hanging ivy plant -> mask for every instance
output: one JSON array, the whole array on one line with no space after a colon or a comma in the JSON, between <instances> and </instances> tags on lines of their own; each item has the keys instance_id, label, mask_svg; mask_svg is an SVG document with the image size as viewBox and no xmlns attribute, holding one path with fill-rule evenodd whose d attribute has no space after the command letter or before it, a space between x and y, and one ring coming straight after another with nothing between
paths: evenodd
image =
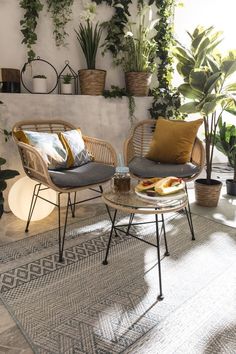
<instances>
[{"instance_id":1,"label":"hanging ivy plant","mask_svg":"<svg viewBox=\"0 0 236 354\"><path fill-rule=\"evenodd\" d=\"M68 34L66 31L66 27L67 23L71 20L72 14L72 7L74 0L47 0L48 10L51 14L53 22L53 26L54 28L53 32L55 39L56 45L59 46L64 46L66 43L66 36L67 38Z\"/></svg>"},{"instance_id":2,"label":"hanging ivy plant","mask_svg":"<svg viewBox=\"0 0 236 354\"><path fill-rule=\"evenodd\" d=\"M35 43L36 43L37 39L36 29L40 11L42 11L43 7L43 5L40 0L21 0L20 3L20 7L25 11L23 19L20 21L21 29L24 39L23 37L22 43L26 45L27 47L27 53L29 61L35 58L36 54L32 48Z\"/></svg>"},{"instance_id":3,"label":"hanging ivy plant","mask_svg":"<svg viewBox=\"0 0 236 354\"><path fill-rule=\"evenodd\" d=\"M157 77L159 86L151 92L154 97L151 109L149 110L152 118L157 119L158 116L169 118L183 119L185 116L178 111L181 105L181 100L180 96L175 89L173 89L171 84L173 71L173 57L171 54L171 48L174 43L173 28L173 20L174 8L176 4L176 0L154 0L151 2L156 4L159 21L156 27L157 33L155 37L157 44L157 52L158 64Z\"/></svg>"},{"instance_id":4,"label":"hanging ivy plant","mask_svg":"<svg viewBox=\"0 0 236 354\"><path fill-rule=\"evenodd\" d=\"M94 0L96 4L100 4L104 2L108 5L112 6L114 8L115 12L111 19L109 21L103 22L103 26L107 31L107 35L105 39L104 52L109 50L112 54L113 58L117 57L118 53L122 50L122 40L124 33L125 27L128 21L128 17L130 16L129 7L133 0Z\"/></svg>"}]
</instances>

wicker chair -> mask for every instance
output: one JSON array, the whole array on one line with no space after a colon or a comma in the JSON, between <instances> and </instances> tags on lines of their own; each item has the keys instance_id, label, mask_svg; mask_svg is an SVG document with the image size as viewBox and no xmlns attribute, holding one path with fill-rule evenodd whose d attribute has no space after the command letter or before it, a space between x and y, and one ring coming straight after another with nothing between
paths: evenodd
<instances>
[{"instance_id":1,"label":"wicker chair","mask_svg":"<svg viewBox=\"0 0 236 354\"><path fill-rule=\"evenodd\" d=\"M124 157L126 165L129 166L132 177L139 179L142 179L154 177L165 177L169 175L173 175L178 177L182 177L186 182L188 182L196 178L201 172L204 166L205 156L204 148L202 143L197 137L195 140L191 155L191 162L183 165L171 164L166 164L156 163L146 159L145 156L149 150L156 122L155 120L149 119L140 122L136 125L134 127L130 135L124 144ZM140 163L138 170L134 166ZM133 163L136 159L136 164Z\"/></svg>"},{"instance_id":2,"label":"wicker chair","mask_svg":"<svg viewBox=\"0 0 236 354\"><path fill-rule=\"evenodd\" d=\"M25 232L27 232L37 199L38 198L44 199L40 195L40 191L46 188L50 188L58 193L57 203L53 203L58 209L58 227L59 249L59 261L63 262L63 253L66 230L68 214L70 208L74 218L75 215L75 206L81 202L91 200L100 197L103 190L102 185L109 180L113 176L117 160L114 148L108 143L104 141L86 136L83 136L86 148L94 157L94 161L80 167L77 167L73 177L77 184L69 187L66 182L64 187L63 182L57 183L53 171L48 170L47 165L37 150L33 147L17 140L14 133L20 130L24 130L42 132L57 133L69 130L76 129L71 123L58 120L42 120L40 121L21 121L15 124L13 128L13 136L19 150L24 170L26 175L37 182L34 189L26 227ZM76 200L76 193L85 189L89 189L96 192L100 195L78 202ZM64 227L61 227L61 194L67 194L66 213ZM62 181L67 181L67 175L72 169L68 170L59 171L59 175L62 174ZM86 168L89 169L87 174L88 182L86 182ZM71 193L75 194L72 202ZM107 209L110 218L111 217L109 209ZM83 173L80 174L81 169L83 169ZM103 168L103 174L100 173ZM94 188L99 187L99 190Z\"/></svg>"},{"instance_id":3,"label":"wicker chair","mask_svg":"<svg viewBox=\"0 0 236 354\"><path fill-rule=\"evenodd\" d=\"M124 159L126 164L130 169L131 176L139 180L146 179L144 178L159 177L174 176L183 178L185 182L189 182L195 179L201 172L204 167L205 157L205 151L202 142L196 137L192 150L190 162L182 165L157 163L146 158L145 157L149 150L155 128L156 121L152 119L148 119L140 122L136 125L134 127L130 135L124 144ZM186 212L192 235L192 239L195 240L190 205L188 200L188 207L186 208ZM185 185L187 196L188 194L187 187L187 183Z\"/></svg>"}]
</instances>

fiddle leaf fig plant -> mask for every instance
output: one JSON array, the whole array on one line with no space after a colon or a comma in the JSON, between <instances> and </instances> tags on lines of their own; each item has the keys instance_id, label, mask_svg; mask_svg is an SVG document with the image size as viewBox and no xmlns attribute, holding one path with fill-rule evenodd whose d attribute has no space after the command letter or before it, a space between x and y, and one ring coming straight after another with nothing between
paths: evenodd
<instances>
[{"instance_id":1,"label":"fiddle leaf fig plant","mask_svg":"<svg viewBox=\"0 0 236 354\"><path fill-rule=\"evenodd\" d=\"M229 51L226 56L221 55L216 49L221 41L221 32L216 32L213 27L205 28L198 26L192 34L188 33L190 37L191 42L189 50L179 43L174 50L174 55L177 60L177 71L183 78L184 83L178 87L179 92L189 101L180 106L180 111L187 114L198 113L203 117L204 122L205 140L206 162L206 172L207 184L211 184L211 179L213 155L216 139L216 135L219 122L225 110L233 114L236 110L236 103L235 99L236 91L236 83L231 81L232 74L236 72L236 51Z\"/></svg>"}]
</instances>

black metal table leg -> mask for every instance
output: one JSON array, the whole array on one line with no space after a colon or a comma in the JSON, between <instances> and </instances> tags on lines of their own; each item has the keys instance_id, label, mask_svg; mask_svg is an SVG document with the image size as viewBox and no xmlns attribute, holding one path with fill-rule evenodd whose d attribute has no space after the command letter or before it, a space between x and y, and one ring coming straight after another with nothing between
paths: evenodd
<instances>
[{"instance_id":1,"label":"black metal table leg","mask_svg":"<svg viewBox=\"0 0 236 354\"><path fill-rule=\"evenodd\" d=\"M134 213L130 214L130 217L128 226L127 230L126 235L128 235L132 224L134 218L134 214L132 214Z\"/></svg>"},{"instance_id":2,"label":"black metal table leg","mask_svg":"<svg viewBox=\"0 0 236 354\"><path fill-rule=\"evenodd\" d=\"M102 263L103 265L107 265L108 264L107 260L109 252L109 250L111 242L113 232L115 225L117 210L118 209L115 209L114 216L113 216L111 229L108 243L106 253L105 258Z\"/></svg>"},{"instance_id":3,"label":"black metal table leg","mask_svg":"<svg viewBox=\"0 0 236 354\"><path fill-rule=\"evenodd\" d=\"M193 228L192 216L191 209L189 201L188 191L187 189L187 185L185 185L185 189L187 196L188 202L186 208L185 206L185 211L187 218L190 230L192 236L192 240L195 240L194 227Z\"/></svg>"},{"instance_id":4,"label":"black metal table leg","mask_svg":"<svg viewBox=\"0 0 236 354\"><path fill-rule=\"evenodd\" d=\"M161 270L161 265L160 252L159 231L158 218L158 214L155 214L156 227L156 231L157 247L158 266L158 268L159 284L159 288L160 292L158 296L158 300L163 300L164 298L162 291L162 287Z\"/></svg>"},{"instance_id":5,"label":"black metal table leg","mask_svg":"<svg viewBox=\"0 0 236 354\"><path fill-rule=\"evenodd\" d=\"M165 250L165 256L169 256L170 254L168 250L168 247L166 235L165 225L164 216L165 215L161 214L162 224L164 239L166 252Z\"/></svg>"}]
</instances>

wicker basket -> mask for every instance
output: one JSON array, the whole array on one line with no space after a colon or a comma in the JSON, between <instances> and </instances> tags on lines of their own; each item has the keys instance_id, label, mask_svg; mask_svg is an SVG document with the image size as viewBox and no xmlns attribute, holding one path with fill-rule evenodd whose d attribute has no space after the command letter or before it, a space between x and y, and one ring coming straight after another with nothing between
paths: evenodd
<instances>
[{"instance_id":1,"label":"wicker basket","mask_svg":"<svg viewBox=\"0 0 236 354\"><path fill-rule=\"evenodd\" d=\"M125 75L125 80L127 92L134 96L147 96L149 91L149 88L151 81L152 74L148 72L126 72Z\"/></svg>"},{"instance_id":2,"label":"wicker basket","mask_svg":"<svg viewBox=\"0 0 236 354\"><path fill-rule=\"evenodd\" d=\"M195 182L195 195L196 203L201 206L210 207L216 207L218 204L220 193L222 186L222 182L221 182L217 180L210 180L213 182L210 185L206 184L206 179L197 179Z\"/></svg>"},{"instance_id":3,"label":"wicker basket","mask_svg":"<svg viewBox=\"0 0 236 354\"><path fill-rule=\"evenodd\" d=\"M87 69L83 69L78 72L79 76L80 86L80 90L82 95L102 95L105 87L106 71L102 70L95 69L93 70Z\"/></svg>"}]
</instances>

